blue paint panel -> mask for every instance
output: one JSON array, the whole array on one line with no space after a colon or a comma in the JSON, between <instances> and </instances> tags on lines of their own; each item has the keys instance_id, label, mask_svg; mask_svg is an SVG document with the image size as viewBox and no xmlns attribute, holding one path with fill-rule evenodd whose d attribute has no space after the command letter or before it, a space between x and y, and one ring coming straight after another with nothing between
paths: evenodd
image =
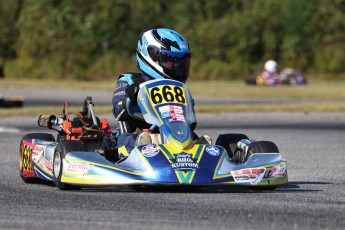
<instances>
[{"instance_id":1,"label":"blue paint panel","mask_svg":"<svg viewBox=\"0 0 345 230\"><path fill-rule=\"evenodd\" d=\"M38 178L43 179L41 180L53 181L53 178L39 169L35 164L34 166L35 174L36 174Z\"/></svg>"}]
</instances>

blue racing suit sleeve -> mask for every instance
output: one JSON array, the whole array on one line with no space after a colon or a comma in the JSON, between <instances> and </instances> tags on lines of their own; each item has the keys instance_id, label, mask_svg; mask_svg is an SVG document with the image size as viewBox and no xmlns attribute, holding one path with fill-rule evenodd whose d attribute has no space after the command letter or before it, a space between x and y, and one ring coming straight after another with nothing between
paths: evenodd
<instances>
[{"instance_id":1,"label":"blue racing suit sleeve","mask_svg":"<svg viewBox=\"0 0 345 230\"><path fill-rule=\"evenodd\" d=\"M120 77L117 83L116 88L113 94L112 100L113 108L113 114L116 120L121 120L125 114L126 111L125 110L122 104L122 103L126 97L126 93L125 91L126 89L129 85L125 78L124 77Z\"/></svg>"},{"instance_id":2,"label":"blue racing suit sleeve","mask_svg":"<svg viewBox=\"0 0 345 230\"><path fill-rule=\"evenodd\" d=\"M127 105L123 105L124 102L128 95L127 95L126 91L129 87L135 83L139 84L148 80L149 80L149 78L140 74L134 73L125 73L119 76L116 88L113 94L112 102L113 106L113 114L116 120L120 120L123 121L127 120L128 117L130 113L125 109L130 109L131 112L137 108L134 107L130 107L133 105L129 105L130 100L127 100Z\"/></svg>"}]
</instances>

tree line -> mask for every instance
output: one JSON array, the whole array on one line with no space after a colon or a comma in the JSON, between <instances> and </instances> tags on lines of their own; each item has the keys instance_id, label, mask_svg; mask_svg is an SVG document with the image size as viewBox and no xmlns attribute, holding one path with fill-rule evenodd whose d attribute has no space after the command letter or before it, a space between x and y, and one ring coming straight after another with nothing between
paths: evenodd
<instances>
[{"instance_id":1,"label":"tree line","mask_svg":"<svg viewBox=\"0 0 345 230\"><path fill-rule=\"evenodd\" d=\"M111 79L122 72L137 71L135 57L136 46L141 33L152 28L163 27L174 29L184 35L189 42L192 52L192 62L191 77L195 79L242 79L262 69L264 62L269 59L274 59L279 63L279 67L293 67L311 75L323 75L328 78L345 75L345 0L286 0L282 1L272 0L181 0L170 1L160 0L41 0L0 0L0 72L7 77L96 80L101 79Z\"/></svg>"}]
</instances>

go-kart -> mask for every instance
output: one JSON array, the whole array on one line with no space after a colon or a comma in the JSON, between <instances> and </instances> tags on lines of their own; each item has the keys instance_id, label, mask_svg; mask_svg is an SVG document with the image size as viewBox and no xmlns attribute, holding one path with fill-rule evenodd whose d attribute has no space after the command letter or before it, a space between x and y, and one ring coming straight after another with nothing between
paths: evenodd
<instances>
[{"instance_id":1,"label":"go-kart","mask_svg":"<svg viewBox=\"0 0 345 230\"><path fill-rule=\"evenodd\" d=\"M23 137L20 146L20 175L24 182L29 183L41 180L53 181L58 188L62 190L94 186L179 186L183 187L212 186L244 186L248 188L265 189L273 189L288 182L287 167L286 162L273 142L250 140L245 134L222 134L218 136L215 145L207 144L199 144L193 132L196 121L192 98L186 85L178 81L161 79L143 82L138 93L137 108L132 111L128 111L130 115L144 120L153 126L147 132L151 135L152 143L135 147L126 158L120 159L116 157L127 150L123 147L116 147L116 136L122 132L121 126L114 134L110 129L108 122L104 119L100 119L95 115L91 98L86 98L82 112L72 117L65 101L63 113L59 116L51 115L41 115L38 120L39 126L55 129L58 133L57 138L47 133L30 133Z\"/></svg>"},{"instance_id":2,"label":"go-kart","mask_svg":"<svg viewBox=\"0 0 345 230\"><path fill-rule=\"evenodd\" d=\"M285 68L278 74L277 74L276 78L272 79L265 79L262 74L262 72L257 74L252 75L249 79L246 80L246 84L249 85L270 86L279 86L283 85L290 86L305 85L307 84L307 80L306 78L299 70L290 68Z\"/></svg>"}]
</instances>

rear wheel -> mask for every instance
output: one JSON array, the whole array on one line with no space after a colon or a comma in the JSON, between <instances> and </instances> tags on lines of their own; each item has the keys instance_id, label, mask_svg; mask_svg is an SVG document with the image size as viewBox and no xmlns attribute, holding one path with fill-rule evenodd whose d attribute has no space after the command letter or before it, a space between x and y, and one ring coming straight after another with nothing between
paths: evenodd
<instances>
[{"instance_id":1,"label":"rear wheel","mask_svg":"<svg viewBox=\"0 0 345 230\"><path fill-rule=\"evenodd\" d=\"M219 135L217 139L215 144L223 147L227 152L230 158L233 158L235 150L237 146L237 142L238 142L243 139L249 139L246 135L242 134L238 134L234 133L235 134L223 134Z\"/></svg>"},{"instance_id":2,"label":"rear wheel","mask_svg":"<svg viewBox=\"0 0 345 230\"><path fill-rule=\"evenodd\" d=\"M31 133L24 135L20 143L20 152L19 159L20 175L21 179L26 183L36 183L42 181L42 180L36 177L29 176L25 176L23 172L25 168L29 169L30 168L32 169L31 151L27 151L24 149L23 142L24 139L39 139L39 140L55 142L55 138L52 134L44 133Z\"/></svg>"},{"instance_id":3,"label":"rear wheel","mask_svg":"<svg viewBox=\"0 0 345 230\"><path fill-rule=\"evenodd\" d=\"M60 142L59 142L55 150L53 161L53 172L54 182L57 187L61 190L77 190L82 188L79 186L72 185L61 182L62 173L63 169L63 160L68 152L75 151L83 151L83 146L81 142L80 141L64 140Z\"/></svg>"}]
</instances>

